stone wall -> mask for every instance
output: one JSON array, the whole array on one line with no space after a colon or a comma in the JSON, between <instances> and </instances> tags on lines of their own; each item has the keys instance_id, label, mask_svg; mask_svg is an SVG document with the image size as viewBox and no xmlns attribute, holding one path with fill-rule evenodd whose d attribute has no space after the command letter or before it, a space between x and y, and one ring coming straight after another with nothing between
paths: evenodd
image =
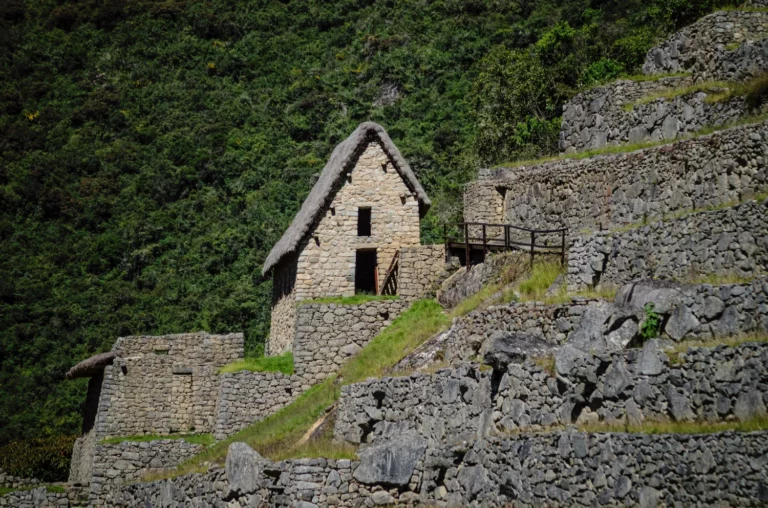
<instances>
[{"instance_id":1,"label":"stone wall","mask_svg":"<svg viewBox=\"0 0 768 508\"><path fill-rule=\"evenodd\" d=\"M767 61L762 58L763 46L762 41L768 34L768 13L761 11L724 11L710 14L673 35L662 44L648 52L643 69L644 74L656 74L692 71L699 79L743 79L766 70L763 64ZM740 58L739 49L728 51L734 45L744 45L746 41L755 42L760 54L752 54L750 59Z\"/></svg>"},{"instance_id":2,"label":"stone wall","mask_svg":"<svg viewBox=\"0 0 768 508\"><path fill-rule=\"evenodd\" d=\"M481 354L483 346L492 335L507 332L523 332L553 345L562 344L579 321L586 308L594 300L575 298L568 303L557 305L548 305L538 302L525 302L494 306L476 311L455 319L444 341L444 358L448 361L467 361Z\"/></svg>"},{"instance_id":3,"label":"stone wall","mask_svg":"<svg viewBox=\"0 0 768 508\"><path fill-rule=\"evenodd\" d=\"M446 270L445 245L422 245L410 247L402 247L400 255L398 273L398 295L405 300L421 299L428 295L434 295L439 285L448 275Z\"/></svg>"},{"instance_id":4,"label":"stone wall","mask_svg":"<svg viewBox=\"0 0 768 508\"><path fill-rule=\"evenodd\" d=\"M218 398L214 435L217 440L222 440L250 425L267 417L293 401L295 397L292 386L293 381L290 376L277 372L258 372L243 371L222 374Z\"/></svg>"},{"instance_id":5,"label":"stone wall","mask_svg":"<svg viewBox=\"0 0 768 508\"><path fill-rule=\"evenodd\" d=\"M573 239L568 255L569 290L576 291L596 285L619 286L636 279L652 278L681 280L700 274L751 277L768 271L768 200L760 202L752 201L719 210L701 212L670 220L660 221L626 231L599 232Z\"/></svg>"},{"instance_id":6,"label":"stone wall","mask_svg":"<svg viewBox=\"0 0 768 508\"><path fill-rule=\"evenodd\" d=\"M0 507L27 508L66 508L72 506L84 506L88 499L77 489L68 489L64 492L48 492L45 487L40 487L28 490L19 490L0 496Z\"/></svg>"},{"instance_id":7,"label":"stone wall","mask_svg":"<svg viewBox=\"0 0 768 508\"><path fill-rule=\"evenodd\" d=\"M265 356L278 356L292 350L296 327L296 297L294 290L296 279L296 263L292 256L289 260L282 262L274 269L273 278L271 313L270 334L265 346Z\"/></svg>"},{"instance_id":8,"label":"stone wall","mask_svg":"<svg viewBox=\"0 0 768 508\"><path fill-rule=\"evenodd\" d=\"M420 244L420 221L418 201L408 188L378 142L371 142L361 156L344 185L337 192L319 222L297 249L299 253L295 290L296 297L299 301L328 296L349 296L355 294L355 278L356 250L377 250L379 283L381 283L396 251L405 246L414 246ZM371 207L371 237L357 236L358 210L362 207Z\"/></svg>"},{"instance_id":9,"label":"stone wall","mask_svg":"<svg viewBox=\"0 0 768 508\"><path fill-rule=\"evenodd\" d=\"M96 432L92 430L76 439L73 449L70 465L70 470L68 480L70 484L89 485L92 475L92 469L96 443Z\"/></svg>"},{"instance_id":10,"label":"stone wall","mask_svg":"<svg viewBox=\"0 0 768 508\"><path fill-rule=\"evenodd\" d=\"M168 508L192 506L287 506L304 508L332 506L352 507L377 505L504 506L649 506L698 505L704 500L711 505L760 506L766 501L766 468L763 458L768 452L768 432L691 435L604 433L584 434L571 429L543 434L520 434L476 440L454 446L427 445L408 435L374 447L359 460L302 459L277 463L259 462L249 474L240 472L235 467L179 477L172 480L123 486L111 507L150 506Z\"/></svg>"},{"instance_id":11,"label":"stone wall","mask_svg":"<svg viewBox=\"0 0 768 508\"><path fill-rule=\"evenodd\" d=\"M0 487L7 488L19 488L39 485L43 482L34 478L25 478L11 475L0 470Z\"/></svg>"},{"instance_id":12,"label":"stone wall","mask_svg":"<svg viewBox=\"0 0 768 508\"><path fill-rule=\"evenodd\" d=\"M294 390L304 391L337 371L378 333L407 308L408 303L399 299L373 301L358 305L324 304L307 304L299 306L297 310L297 330L294 345Z\"/></svg>"},{"instance_id":13,"label":"stone wall","mask_svg":"<svg viewBox=\"0 0 768 508\"><path fill-rule=\"evenodd\" d=\"M106 367L95 428L97 438L153 434L167 435L173 433L201 433L212 432L214 427L216 401L219 389L218 368L243 358L243 334L215 335L199 333L150 337L133 337L119 338L113 349L121 354L112 364Z\"/></svg>"},{"instance_id":14,"label":"stone wall","mask_svg":"<svg viewBox=\"0 0 768 508\"><path fill-rule=\"evenodd\" d=\"M602 229L660 218L665 214L680 212L748 199L754 195L768 190L768 173L765 163L768 152L768 121L719 131L710 135L634 152L599 156L581 160L571 159L559 160L534 166L480 172L480 179L469 184L465 197L465 219L489 222L502 222L532 228L568 227L572 234L585 228ZM488 210L487 204L475 201L479 195L496 192L501 197L500 189L505 189L504 217L499 217L494 210L490 216L483 216Z\"/></svg>"},{"instance_id":15,"label":"stone wall","mask_svg":"<svg viewBox=\"0 0 768 508\"><path fill-rule=\"evenodd\" d=\"M133 482L150 473L159 473L175 467L187 459L203 451L204 446L189 443L181 439L166 439L147 442L139 442L125 441L114 444L97 444L94 457L93 474L90 485L90 501L98 506L108 502L112 494L118 486Z\"/></svg>"},{"instance_id":16,"label":"stone wall","mask_svg":"<svg viewBox=\"0 0 768 508\"><path fill-rule=\"evenodd\" d=\"M661 98L642 104L632 104L637 100L663 90L689 85L692 78L667 78L656 82L622 80L578 94L564 106L560 136L560 149L564 152L574 152L611 146L664 140L671 141L682 135L694 133L707 126L728 124L751 113L744 97L735 97L725 101L712 103L707 101L708 94L701 91L678 96L670 100Z\"/></svg>"},{"instance_id":17,"label":"stone wall","mask_svg":"<svg viewBox=\"0 0 768 508\"><path fill-rule=\"evenodd\" d=\"M767 415L768 395L768 344L750 343L734 347L690 348L679 363L671 363L653 340L639 350L628 350L611 353L594 353L570 349L556 358L557 376L530 359L493 372L483 371L476 365L467 365L430 374L414 374L408 377L378 379L342 387L334 433L336 438L353 443L375 442L414 432L427 440L449 445L494 433L539 430L556 425L579 423L639 424L644 421L687 420L720 421L735 419L746 421Z\"/></svg>"}]
</instances>

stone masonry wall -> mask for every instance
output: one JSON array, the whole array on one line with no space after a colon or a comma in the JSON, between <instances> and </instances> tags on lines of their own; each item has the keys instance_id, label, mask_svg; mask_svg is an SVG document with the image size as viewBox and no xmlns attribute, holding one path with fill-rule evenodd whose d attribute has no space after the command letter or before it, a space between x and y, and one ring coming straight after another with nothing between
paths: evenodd
<instances>
[{"instance_id":1,"label":"stone masonry wall","mask_svg":"<svg viewBox=\"0 0 768 508\"><path fill-rule=\"evenodd\" d=\"M407 308L408 302L399 300L373 301L358 305L324 304L310 304L300 305L297 310L297 330L294 345L294 390L303 391L334 373L352 356L356 354L378 333Z\"/></svg>"},{"instance_id":2,"label":"stone masonry wall","mask_svg":"<svg viewBox=\"0 0 768 508\"><path fill-rule=\"evenodd\" d=\"M137 442L125 441L114 444L97 444L94 458L93 475L90 486L90 501L98 506L104 504L119 485L123 485L141 479L145 474L154 473L159 473L175 467L187 459L203 451L204 446L189 443L181 439L166 439L147 442Z\"/></svg>"},{"instance_id":3,"label":"stone masonry wall","mask_svg":"<svg viewBox=\"0 0 768 508\"><path fill-rule=\"evenodd\" d=\"M106 367L95 428L97 438L126 436L147 434L198 433L212 432L215 424L215 409L219 386L218 368L243 358L243 334L215 335L198 333L150 337L133 337L119 338L113 349L121 354L111 366Z\"/></svg>"},{"instance_id":4,"label":"stone masonry wall","mask_svg":"<svg viewBox=\"0 0 768 508\"><path fill-rule=\"evenodd\" d=\"M289 259L278 264L273 273L270 334L265 346L265 356L278 356L292 350L296 324L296 296L295 291L297 263L295 257L291 255Z\"/></svg>"},{"instance_id":5,"label":"stone masonry wall","mask_svg":"<svg viewBox=\"0 0 768 508\"><path fill-rule=\"evenodd\" d=\"M175 508L185 506L285 506L306 508L332 506L353 507L379 505L500 506L688 506L699 505L704 498L708 504L734 506L762 506L766 499L766 466L763 458L768 452L768 432L691 435L604 433L587 434L568 429L544 434L520 434L482 439L455 446L423 445L417 441L408 448L397 438L382 446L380 457L368 455L358 460L305 459L260 465L251 481L236 472L217 469L204 474L192 474L169 480L129 485L120 489L115 502L106 506ZM394 485L374 482L395 472L406 481ZM229 482L227 474L234 475L235 480Z\"/></svg>"},{"instance_id":6,"label":"stone masonry wall","mask_svg":"<svg viewBox=\"0 0 768 508\"><path fill-rule=\"evenodd\" d=\"M435 374L414 374L408 377L378 379L343 387L334 432L336 438L353 443L375 442L414 432L427 440L450 444L495 433L536 430L575 422L584 423L637 424L645 420L691 420L722 421L735 418L744 421L768 415L768 345L761 343L744 344L736 347L691 348L679 364L671 364L654 340L641 349L596 354L574 350L567 356L557 356L557 376L530 360L510 365L503 371L481 371L476 364L443 370Z\"/></svg>"},{"instance_id":7,"label":"stone masonry wall","mask_svg":"<svg viewBox=\"0 0 768 508\"><path fill-rule=\"evenodd\" d=\"M669 89L687 85L691 78L668 78L655 82L622 80L578 94L564 106L560 138L560 150L564 152L576 152L608 146L666 140L671 141L682 135L696 132L707 126L727 124L751 113L744 97L735 97L725 101L712 103L707 101L708 94L703 92L688 93L671 99L660 98L648 103L631 105L638 99L664 89L667 84ZM642 95L638 90L649 90Z\"/></svg>"},{"instance_id":8,"label":"stone masonry wall","mask_svg":"<svg viewBox=\"0 0 768 508\"><path fill-rule=\"evenodd\" d=\"M482 347L493 334L508 332L522 332L541 339L555 346L564 343L569 333L575 326L592 300L581 298L575 298L568 303L557 305L547 305L537 302L525 302L494 306L476 311L455 319L444 342L444 357L446 361L467 361L481 354Z\"/></svg>"},{"instance_id":9,"label":"stone masonry wall","mask_svg":"<svg viewBox=\"0 0 768 508\"><path fill-rule=\"evenodd\" d=\"M700 274L735 275L742 277L751 277L768 271L768 200L760 202L752 201L724 209L696 213L676 219L661 221L627 231L601 232L574 238L568 253L568 268L569 290L576 291L595 285L619 286L636 279L653 278L681 280Z\"/></svg>"},{"instance_id":10,"label":"stone masonry wall","mask_svg":"<svg viewBox=\"0 0 768 508\"><path fill-rule=\"evenodd\" d=\"M69 484L89 485L92 475L93 460L96 446L96 432L92 430L76 439L73 449L70 465L70 470L68 478Z\"/></svg>"},{"instance_id":11,"label":"stone masonry wall","mask_svg":"<svg viewBox=\"0 0 768 508\"><path fill-rule=\"evenodd\" d=\"M0 497L0 507L27 508L66 508L72 506L82 506L80 492L71 488L68 492L48 492L45 487L39 487L28 490L19 490L11 492Z\"/></svg>"},{"instance_id":12,"label":"stone masonry wall","mask_svg":"<svg viewBox=\"0 0 768 508\"><path fill-rule=\"evenodd\" d=\"M722 11L708 15L673 35L660 46L649 51L643 69L644 74L675 73L685 71L693 71L696 76L703 79L743 79L764 70L765 60L756 54L749 59L738 58L738 50L726 51L733 45L742 45L746 42L758 42L762 53L762 41L768 34L768 13L761 11ZM724 57L723 53L732 53Z\"/></svg>"},{"instance_id":13,"label":"stone masonry wall","mask_svg":"<svg viewBox=\"0 0 768 508\"><path fill-rule=\"evenodd\" d=\"M402 247L420 245L420 227L419 204L400 176L378 142L371 142L361 156L346 182L336 194L318 224L298 247L299 252L295 291L297 301L330 296L352 296L355 291L355 266L357 249L377 250L379 283L381 283L396 251ZM360 207L371 207L371 237L357 236L358 211Z\"/></svg>"},{"instance_id":14,"label":"stone masonry wall","mask_svg":"<svg viewBox=\"0 0 768 508\"><path fill-rule=\"evenodd\" d=\"M495 211L486 217L487 204L474 201L484 193L499 193L498 188L505 189L505 223L533 228L568 227L571 234L586 228L602 229L659 218L666 214L686 211L747 199L768 189L768 172L765 165L768 152L768 121L733 128L692 139L634 152L599 156L581 160L573 159L559 160L534 166L481 172L479 180L469 184L465 197L465 219L491 222L500 220Z\"/></svg>"},{"instance_id":15,"label":"stone masonry wall","mask_svg":"<svg viewBox=\"0 0 768 508\"><path fill-rule=\"evenodd\" d=\"M255 422L260 421L292 402L295 398L292 386L293 382L290 376L277 372L258 372L243 371L222 374L219 389L214 435L217 440L222 440Z\"/></svg>"},{"instance_id":16,"label":"stone masonry wall","mask_svg":"<svg viewBox=\"0 0 768 508\"><path fill-rule=\"evenodd\" d=\"M421 298L434 293L439 285L447 276L445 258L445 245L430 245L407 247L401 249L398 272L398 295L405 300L411 300Z\"/></svg>"}]
</instances>

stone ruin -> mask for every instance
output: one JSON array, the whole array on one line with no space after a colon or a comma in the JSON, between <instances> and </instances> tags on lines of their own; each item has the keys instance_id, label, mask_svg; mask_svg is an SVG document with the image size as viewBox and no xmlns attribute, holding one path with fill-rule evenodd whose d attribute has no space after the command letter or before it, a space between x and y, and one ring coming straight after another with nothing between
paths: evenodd
<instances>
[{"instance_id":1,"label":"stone ruin","mask_svg":"<svg viewBox=\"0 0 768 508\"><path fill-rule=\"evenodd\" d=\"M76 446L72 480L89 484L91 505L172 507L191 506L534 506L762 506L768 502L768 431L688 434L642 432L644 426L705 422L715 425L768 419L768 346L764 340L727 342L743 335L768 333L768 169L768 125L763 121L728 126L754 113L740 96L712 103L710 89L674 95L668 92L716 80L743 81L765 73L767 13L757 9L710 14L650 51L643 70L650 76L671 72L686 74L639 81L622 80L577 95L564 109L560 148L566 152L646 142L657 143L635 151L483 171L465 191L465 221L513 224L531 228L568 228L567 273L561 284L571 292L614 288L617 296L609 302L594 294L577 295L564 303L516 302L483 308L454 320L451 327L400 364L417 370L439 359L449 367L345 385L335 413L334 439L359 446L356 461L313 458L269 461L243 443L231 444L225 467L154 482L137 482L146 472L166 470L200 450L180 440L106 444L103 439L131 434L210 432L219 440L272 413L340 367L419 296L434 293L446 276L443 246L418 246L418 213L430 203L382 128L363 125L331 158L326 177L264 269L276 279L270 354L293 350L296 375L245 372L218 374L218 367L242 357L242 335L195 335L120 338L111 352L85 361L72 374L91 377L83 437ZM398 300L373 301L355 306L310 301L317 296L344 296L355 291L355 268L352 258L361 241L352 231L363 203L355 186L392 180L392 203L386 190L375 206L398 208L389 219L400 236L385 239L387 257L399 250ZM485 264L453 276L438 291L441 303L451 307L500 276L501 264L489 258ZM67 497L37 491L0 498L0 506L67 506ZM345 250L343 268L328 270L335 226ZM658 339L643 337L650 303L658 322ZM698 137L697 131L711 124L720 130ZM387 278L387 267L377 266L377 277ZM368 248L380 241L370 234ZM506 262L523 262L512 254Z\"/></svg>"}]
</instances>

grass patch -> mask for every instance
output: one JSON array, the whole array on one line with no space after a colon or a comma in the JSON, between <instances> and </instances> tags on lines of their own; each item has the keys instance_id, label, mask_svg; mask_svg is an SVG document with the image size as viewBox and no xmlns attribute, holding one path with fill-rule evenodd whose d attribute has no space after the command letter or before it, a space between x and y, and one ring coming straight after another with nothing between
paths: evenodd
<instances>
[{"instance_id":1,"label":"grass patch","mask_svg":"<svg viewBox=\"0 0 768 508\"><path fill-rule=\"evenodd\" d=\"M551 377L556 377L555 356L546 356L544 357L533 358L533 362L540 367Z\"/></svg>"},{"instance_id":2,"label":"grass patch","mask_svg":"<svg viewBox=\"0 0 768 508\"><path fill-rule=\"evenodd\" d=\"M212 446L215 442L215 437L211 434L191 434L189 435L167 435L163 436L159 435L151 435L129 436L108 438L100 441L100 444L116 444L127 441L134 442L149 442L168 439L173 440L183 440L191 444L202 445L207 447Z\"/></svg>"},{"instance_id":3,"label":"grass patch","mask_svg":"<svg viewBox=\"0 0 768 508\"><path fill-rule=\"evenodd\" d=\"M691 72L681 72L677 73L671 73L651 75L639 74L635 75L623 76L619 77L619 79L629 80L637 82L656 82L666 78L676 78L689 77L693 75Z\"/></svg>"},{"instance_id":4,"label":"grass patch","mask_svg":"<svg viewBox=\"0 0 768 508\"><path fill-rule=\"evenodd\" d=\"M692 275L684 280L685 283L696 284L706 284L714 286L732 284L747 284L753 282L758 275L750 277L745 277L732 273L720 275L716 274L708 274Z\"/></svg>"},{"instance_id":5,"label":"grass patch","mask_svg":"<svg viewBox=\"0 0 768 508\"><path fill-rule=\"evenodd\" d=\"M399 300L399 296L395 295L383 295L361 294L357 294L357 295L345 297L330 297L320 298L298 302L298 306L313 304L328 304L351 305L358 305L374 301L388 301Z\"/></svg>"},{"instance_id":6,"label":"grass patch","mask_svg":"<svg viewBox=\"0 0 768 508\"><path fill-rule=\"evenodd\" d=\"M535 262L532 270L528 278L522 281L516 286L524 301L543 301L545 297L546 292L559 276L565 273L565 266L561 265L559 261L553 261L547 260L545 261Z\"/></svg>"},{"instance_id":7,"label":"grass patch","mask_svg":"<svg viewBox=\"0 0 768 508\"><path fill-rule=\"evenodd\" d=\"M492 285L483 286L481 290L460 302L450 313L450 317L452 318L464 316L477 309L479 306L493 295L502 289L502 284L490 284Z\"/></svg>"},{"instance_id":8,"label":"grass patch","mask_svg":"<svg viewBox=\"0 0 768 508\"><path fill-rule=\"evenodd\" d=\"M741 88L742 84L720 81L710 81L686 86L657 91L641 98L635 101L622 106L623 111L630 111L636 106L648 104L660 99L668 100L672 100L680 96L703 92L709 94L714 94L719 97L725 92L733 88ZM706 102L718 102L713 100L709 100L711 96L708 96Z\"/></svg>"},{"instance_id":9,"label":"grass patch","mask_svg":"<svg viewBox=\"0 0 768 508\"><path fill-rule=\"evenodd\" d=\"M755 342L762 343L768 342L768 332L762 331L763 332L746 333L727 338L704 340L692 340L684 341L674 344L671 348L664 351L672 364L680 364L684 362L684 355L688 352L690 348L714 348L719 346L734 347L742 344Z\"/></svg>"},{"instance_id":10,"label":"grass patch","mask_svg":"<svg viewBox=\"0 0 768 508\"><path fill-rule=\"evenodd\" d=\"M592 289L576 292L568 292L564 286L557 294L544 299L544 303L551 305L556 305L570 302L574 298L597 299L611 301L615 299L617 288L613 287L605 287L601 286L596 289Z\"/></svg>"},{"instance_id":11,"label":"grass patch","mask_svg":"<svg viewBox=\"0 0 768 508\"><path fill-rule=\"evenodd\" d=\"M15 492L20 492L27 491L43 487L50 493L65 493L66 489L59 485L35 485L37 486L10 487L0 487L0 497L10 493Z\"/></svg>"},{"instance_id":12,"label":"grass patch","mask_svg":"<svg viewBox=\"0 0 768 508\"><path fill-rule=\"evenodd\" d=\"M742 422L738 421L712 422L698 421L686 422L664 421L647 421L637 425L606 424L602 423L579 426L579 430L586 432L607 432L649 434L705 434L729 431L750 432L768 430L768 417L761 417Z\"/></svg>"},{"instance_id":13,"label":"grass patch","mask_svg":"<svg viewBox=\"0 0 768 508\"><path fill-rule=\"evenodd\" d=\"M243 360L226 365L219 370L219 374L228 373L232 373L241 371L262 372L280 372L287 375L292 375L294 371L294 361L292 352L289 352L279 356L254 358L247 358Z\"/></svg>"},{"instance_id":14,"label":"grass patch","mask_svg":"<svg viewBox=\"0 0 768 508\"><path fill-rule=\"evenodd\" d=\"M254 424L225 440L218 443L182 464L173 473L150 478L157 479L206 470L205 462L223 462L230 444L237 441L243 441L263 455L272 459L291 456L295 453L310 453L313 445L309 443L304 447L296 447L295 444L327 409L339 399L341 386L362 381L369 377L380 377L404 357L428 339L446 329L451 323L436 300L422 300L416 302L380 333L336 374L303 393L291 404L263 420ZM350 451L343 448L334 452L329 449L338 445L324 444L320 440L315 449L317 453L335 453L344 454Z\"/></svg>"}]
</instances>

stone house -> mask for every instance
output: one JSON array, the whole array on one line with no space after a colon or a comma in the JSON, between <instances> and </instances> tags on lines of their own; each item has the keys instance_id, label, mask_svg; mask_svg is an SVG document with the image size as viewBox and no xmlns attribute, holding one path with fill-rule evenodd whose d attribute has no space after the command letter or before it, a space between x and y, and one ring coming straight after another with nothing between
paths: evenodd
<instances>
[{"instance_id":1,"label":"stone house","mask_svg":"<svg viewBox=\"0 0 768 508\"><path fill-rule=\"evenodd\" d=\"M263 267L263 275L273 277L271 332L266 354L278 355L291 350L296 327L296 304L300 301L324 297L349 296L359 293L379 294L390 266L402 248L420 245L420 220L430 207L431 202L410 167L383 128L375 122L365 122L335 148L330 159L293 222L271 251Z\"/></svg>"}]
</instances>

